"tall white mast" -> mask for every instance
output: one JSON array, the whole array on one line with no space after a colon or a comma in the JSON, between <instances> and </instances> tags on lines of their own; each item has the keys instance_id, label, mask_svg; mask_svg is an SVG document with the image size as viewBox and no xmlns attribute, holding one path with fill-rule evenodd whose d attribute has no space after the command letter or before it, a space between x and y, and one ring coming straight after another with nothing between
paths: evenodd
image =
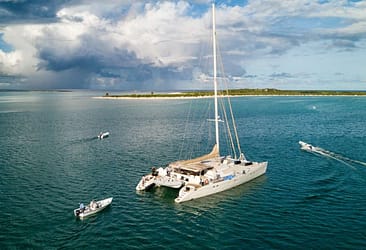
<instances>
[{"instance_id":1,"label":"tall white mast","mask_svg":"<svg viewBox=\"0 0 366 250\"><path fill-rule=\"evenodd\" d=\"M216 140L216 144L218 152L220 152L219 149L219 122L218 109L217 90L217 73L216 50L216 36L215 17L215 5L216 4L212 3L212 21L213 41L213 68L214 88L214 96L215 116L215 122Z\"/></svg>"}]
</instances>

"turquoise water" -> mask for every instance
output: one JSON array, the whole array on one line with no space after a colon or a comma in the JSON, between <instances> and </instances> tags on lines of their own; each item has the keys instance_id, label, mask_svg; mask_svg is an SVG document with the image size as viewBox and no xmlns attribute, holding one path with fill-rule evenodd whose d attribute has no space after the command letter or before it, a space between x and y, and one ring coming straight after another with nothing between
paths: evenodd
<instances>
[{"instance_id":1,"label":"turquoise water","mask_svg":"<svg viewBox=\"0 0 366 250\"><path fill-rule=\"evenodd\" d=\"M154 249L281 249L338 248L366 249L366 167L355 163L351 166L329 158L314 155L301 150L297 141L302 140L348 158L366 162L366 97L243 97L231 99L236 115L242 147L250 160L269 162L266 175L239 187L213 196L177 205L173 201L178 191L162 188L146 193L136 193L135 187L142 175L150 171L151 166L163 165L188 155L192 157L208 152L212 143L211 128L206 129L207 121L196 113L205 113L207 100L106 100L90 98L101 93L75 91L70 93L44 92L0 92L0 214L0 249L57 248L73 249L77 248ZM87 203L92 199L101 199L114 196L113 205L97 215L82 221L75 219L73 213L79 202ZM111 136L103 141L95 138L101 130L110 132ZM207 140L196 134L204 134Z\"/></svg>"}]
</instances>

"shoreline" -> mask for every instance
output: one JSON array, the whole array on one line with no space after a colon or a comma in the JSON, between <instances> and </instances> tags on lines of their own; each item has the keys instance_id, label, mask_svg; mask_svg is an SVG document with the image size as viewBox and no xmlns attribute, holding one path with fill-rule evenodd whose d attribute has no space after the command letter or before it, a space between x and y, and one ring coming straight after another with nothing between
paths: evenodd
<instances>
[{"instance_id":1,"label":"shoreline","mask_svg":"<svg viewBox=\"0 0 366 250\"><path fill-rule=\"evenodd\" d=\"M209 98L213 98L213 96L170 96L172 97L166 96L160 96L142 97L124 96L99 96L95 97L92 98L96 99L111 99L109 100L118 99L126 99L126 100L130 99L148 100L158 100L169 99L171 100L176 99L198 99Z\"/></svg>"},{"instance_id":2,"label":"shoreline","mask_svg":"<svg viewBox=\"0 0 366 250\"><path fill-rule=\"evenodd\" d=\"M353 90L355 91L319 90L285 90L271 89L265 88L267 89L230 89L226 91L221 90L218 94L219 97L225 97L229 96L231 97L254 96L264 97L267 96L316 96L366 96L366 91L361 91ZM151 92L151 94L145 93L115 94L107 93L99 98L112 99L187 99L208 98L212 98L214 95L213 91L197 90L198 91L156 93Z\"/></svg>"},{"instance_id":3,"label":"shoreline","mask_svg":"<svg viewBox=\"0 0 366 250\"><path fill-rule=\"evenodd\" d=\"M166 96L161 96L141 97L135 96L137 97L131 96L95 96L94 99L120 100L169 100L190 99L198 99L213 98L213 96L170 96L172 97ZM366 97L366 95L356 95L358 94L352 95L320 95L322 94L317 95L313 94L305 95L286 95L279 94L275 95L229 95L230 98L231 97L282 97L280 96L287 97ZM223 98L228 97L228 96L218 96L218 98Z\"/></svg>"}]
</instances>

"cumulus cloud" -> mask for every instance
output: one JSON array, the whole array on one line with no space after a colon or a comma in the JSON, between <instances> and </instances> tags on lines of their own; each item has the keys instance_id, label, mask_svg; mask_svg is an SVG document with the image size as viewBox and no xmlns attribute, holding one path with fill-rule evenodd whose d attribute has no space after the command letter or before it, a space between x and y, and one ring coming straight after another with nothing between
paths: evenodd
<instances>
[{"instance_id":1,"label":"cumulus cloud","mask_svg":"<svg viewBox=\"0 0 366 250\"><path fill-rule=\"evenodd\" d=\"M186 2L171 3L163 2L155 5L149 4L144 5L142 12L136 12L137 7L131 8L131 12L126 13L126 17L116 20L100 17L86 10L80 11L80 6L65 8L60 9L56 14L58 21L50 24L14 25L7 27L4 38L7 42L12 44L15 49L21 51L27 51L27 62L23 61L26 75L42 74L46 71L47 81L51 75L62 71L65 76L65 71L72 72L77 69L83 74L90 74L78 86L85 86L85 81L93 81L89 83L95 88L99 82L101 87L118 87L118 81L120 86L125 82L133 81L137 84L156 78L172 78L177 77L190 79L187 69L192 67L188 62L195 60L201 37L201 32L206 30L200 21L186 16L189 6ZM19 41L19 33L24 35ZM178 27L176 23L182 23Z\"/></svg>"},{"instance_id":2,"label":"cumulus cloud","mask_svg":"<svg viewBox=\"0 0 366 250\"><path fill-rule=\"evenodd\" d=\"M19 66L20 62L22 59L22 58L21 54L17 51L8 53L4 53L4 52L0 50L0 74L9 75L18 74L17 69Z\"/></svg>"},{"instance_id":3,"label":"cumulus cloud","mask_svg":"<svg viewBox=\"0 0 366 250\"><path fill-rule=\"evenodd\" d=\"M202 59L210 59L210 20L211 16L208 1L143 1L104 1L69 0L56 2L38 1L31 3L20 1L8 1L0 3L0 20L4 24L0 28L3 40L12 47L13 51L3 51L0 45L0 76L21 76L29 86L45 87L138 89L171 88L182 89L187 82L189 87L205 86L209 72L204 72ZM284 58L294 49L317 44L316 51L322 53L359 50L366 41L366 1L355 2L347 1L312 2L301 0L286 1L277 0L256 1L252 0L242 5L231 5L229 1L217 7L217 27L221 57L225 65L226 75L240 85L252 79L260 79L261 73L248 70L255 61L277 58ZM265 74L273 79L294 80L299 70L290 70L283 68ZM297 56L304 56L304 52L299 49ZM196 5L205 7L199 10ZM282 74L275 72L288 72Z\"/></svg>"}]
</instances>

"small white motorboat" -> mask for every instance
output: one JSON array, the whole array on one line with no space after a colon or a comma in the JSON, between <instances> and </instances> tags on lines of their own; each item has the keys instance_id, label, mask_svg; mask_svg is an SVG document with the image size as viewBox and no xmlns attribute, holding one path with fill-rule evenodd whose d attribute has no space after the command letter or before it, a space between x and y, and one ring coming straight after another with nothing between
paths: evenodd
<instances>
[{"instance_id":1,"label":"small white motorboat","mask_svg":"<svg viewBox=\"0 0 366 250\"><path fill-rule=\"evenodd\" d=\"M84 206L84 204L82 203L80 203L80 207L76 209L74 209L74 215L78 218L82 219L86 217L94 214L101 211L107 207L112 203L113 197L98 201L92 200L89 204L89 205Z\"/></svg>"},{"instance_id":2,"label":"small white motorboat","mask_svg":"<svg viewBox=\"0 0 366 250\"><path fill-rule=\"evenodd\" d=\"M314 151L314 147L311 145L302 141L299 141L299 143L301 147L302 150L310 151Z\"/></svg>"},{"instance_id":3,"label":"small white motorboat","mask_svg":"<svg viewBox=\"0 0 366 250\"><path fill-rule=\"evenodd\" d=\"M108 137L109 137L110 133L108 132L100 132L99 136L98 134L98 139L102 139Z\"/></svg>"}]
</instances>

